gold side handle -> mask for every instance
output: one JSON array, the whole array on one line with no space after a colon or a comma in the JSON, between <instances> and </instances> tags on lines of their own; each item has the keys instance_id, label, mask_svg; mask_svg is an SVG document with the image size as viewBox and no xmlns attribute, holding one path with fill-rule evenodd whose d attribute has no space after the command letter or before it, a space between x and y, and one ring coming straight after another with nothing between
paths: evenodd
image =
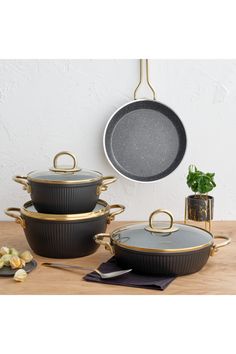
<instances>
[{"instance_id":1,"label":"gold side handle","mask_svg":"<svg viewBox=\"0 0 236 354\"><path fill-rule=\"evenodd\" d=\"M100 193L107 190L108 189L108 185L112 183L116 182L117 178L112 176L104 176L102 180L102 184L100 185L98 185L97 190L97 195L98 195L102 194Z\"/></svg>"},{"instance_id":2,"label":"gold side handle","mask_svg":"<svg viewBox=\"0 0 236 354\"><path fill-rule=\"evenodd\" d=\"M110 242L110 234L106 233L101 233L94 236L94 240L98 245L102 245L106 248L105 249L110 251L112 255L113 253L114 255L114 251L112 246ZM104 241L104 238L109 238L109 241Z\"/></svg>"},{"instance_id":3,"label":"gold side handle","mask_svg":"<svg viewBox=\"0 0 236 354\"><path fill-rule=\"evenodd\" d=\"M151 214L149 218L149 226L148 226L144 228L148 231L159 233L169 233L177 231L178 229L177 227L173 226L173 217L172 213L167 210L162 209L158 209L151 213ZM166 227L158 228L154 226L154 217L159 214L167 214L170 218L170 223L168 227Z\"/></svg>"},{"instance_id":4,"label":"gold side handle","mask_svg":"<svg viewBox=\"0 0 236 354\"><path fill-rule=\"evenodd\" d=\"M231 243L231 238L227 236L221 235L214 236L213 240L217 239L222 239L226 240L218 244L214 243L213 244L211 248L210 255L213 256L218 252L219 248L223 247Z\"/></svg>"},{"instance_id":5,"label":"gold side handle","mask_svg":"<svg viewBox=\"0 0 236 354\"><path fill-rule=\"evenodd\" d=\"M79 166L78 168L77 160L76 156L72 153L67 151L62 151L55 155L54 159L53 160L53 167L49 170L56 172L76 172L80 170ZM58 161L59 157L63 156L65 155L69 156L72 158L73 164L71 167L62 166L58 166Z\"/></svg>"},{"instance_id":6,"label":"gold side handle","mask_svg":"<svg viewBox=\"0 0 236 354\"><path fill-rule=\"evenodd\" d=\"M29 193L31 193L31 187L28 181L26 176L23 176L17 175L13 177L13 179L14 181L23 185L23 189L27 191Z\"/></svg>"},{"instance_id":7,"label":"gold side handle","mask_svg":"<svg viewBox=\"0 0 236 354\"><path fill-rule=\"evenodd\" d=\"M24 229L25 227L25 220L21 217L21 213L20 208L19 208L12 207L8 208L4 210L5 214L9 216L10 217L16 218L15 219L16 223L20 224Z\"/></svg>"},{"instance_id":8,"label":"gold side handle","mask_svg":"<svg viewBox=\"0 0 236 354\"><path fill-rule=\"evenodd\" d=\"M145 59L146 76L146 81L148 85L152 92L153 96L153 100L156 100L156 93L149 80L149 66L148 59ZM143 81L143 61L144 59L140 59L140 80L137 87L136 88L134 92L134 100L138 99L137 98L137 92Z\"/></svg>"},{"instance_id":9,"label":"gold side handle","mask_svg":"<svg viewBox=\"0 0 236 354\"><path fill-rule=\"evenodd\" d=\"M120 214L125 211L125 206L120 204L114 204L110 206L110 210L116 208L114 209L118 208L119 209L109 214L107 221L108 224L115 219L115 216Z\"/></svg>"}]
</instances>

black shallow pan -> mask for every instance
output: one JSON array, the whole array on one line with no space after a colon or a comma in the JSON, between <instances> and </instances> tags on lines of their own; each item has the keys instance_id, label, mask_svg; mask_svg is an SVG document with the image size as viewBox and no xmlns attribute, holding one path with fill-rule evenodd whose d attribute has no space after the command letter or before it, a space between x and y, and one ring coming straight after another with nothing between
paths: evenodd
<instances>
[{"instance_id":1,"label":"black shallow pan","mask_svg":"<svg viewBox=\"0 0 236 354\"><path fill-rule=\"evenodd\" d=\"M136 273L140 274L159 275L184 275L194 273L200 271L207 262L210 256L212 256L217 252L219 248L228 245L231 241L229 237L225 235L214 236L209 232L194 226L173 223L173 216L168 210L159 209L150 214L149 224L139 224L129 225L113 230L111 234L102 233L94 236L96 244L102 245L114 255L119 266L125 269L131 269ZM155 215L164 213L170 216L170 222L169 226L166 222L157 222L153 220ZM216 243L216 239L223 239L222 243Z\"/></svg>"},{"instance_id":2,"label":"black shallow pan","mask_svg":"<svg viewBox=\"0 0 236 354\"><path fill-rule=\"evenodd\" d=\"M168 175L177 168L184 156L187 142L185 129L180 119L172 109L156 100L155 92L149 81L148 70L148 60L146 60L146 76L147 82L153 94L153 100L145 99L136 99L136 93L142 81L142 59L140 62L140 82L134 93L134 100L124 105L115 112L107 123L104 133L103 143L106 156L109 162L118 173L131 180L142 182L152 182L160 179Z\"/></svg>"}]
</instances>

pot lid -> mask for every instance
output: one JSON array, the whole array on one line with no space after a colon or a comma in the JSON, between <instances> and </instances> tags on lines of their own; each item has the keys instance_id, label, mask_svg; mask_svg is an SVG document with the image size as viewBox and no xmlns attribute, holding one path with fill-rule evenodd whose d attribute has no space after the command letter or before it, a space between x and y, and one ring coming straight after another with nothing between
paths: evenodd
<instances>
[{"instance_id":1,"label":"pot lid","mask_svg":"<svg viewBox=\"0 0 236 354\"><path fill-rule=\"evenodd\" d=\"M158 209L151 214L149 220L149 224L137 224L114 230L111 236L112 242L124 248L132 249L137 251L148 252L182 252L200 249L208 246L212 244L213 240L212 234L205 230L197 227L179 224L173 224L173 216L168 210ZM164 222L154 222L154 216L161 213L166 213L170 218L170 223Z\"/></svg>"},{"instance_id":2,"label":"pot lid","mask_svg":"<svg viewBox=\"0 0 236 354\"><path fill-rule=\"evenodd\" d=\"M64 184L69 183L73 184L80 183L88 183L102 179L102 174L96 171L83 169L79 168L77 162L75 155L71 153L66 151L62 151L57 154L56 155L53 160L53 167L46 171L32 171L27 175L27 179L30 180L43 183L49 183ZM73 161L73 165L69 166L58 166L58 158L64 155L67 155L71 157Z\"/></svg>"},{"instance_id":3,"label":"pot lid","mask_svg":"<svg viewBox=\"0 0 236 354\"><path fill-rule=\"evenodd\" d=\"M42 220L59 221L68 221L85 220L98 217L104 215L109 212L110 208L110 207L107 202L100 200L99 199L93 211L85 213L75 214L51 214L41 213L37 212L37 211L33 205L32 201L29 201L24 204L23 208L21 208L21 213L26 216L33 218Z\"/></svg>"}]
</instances>

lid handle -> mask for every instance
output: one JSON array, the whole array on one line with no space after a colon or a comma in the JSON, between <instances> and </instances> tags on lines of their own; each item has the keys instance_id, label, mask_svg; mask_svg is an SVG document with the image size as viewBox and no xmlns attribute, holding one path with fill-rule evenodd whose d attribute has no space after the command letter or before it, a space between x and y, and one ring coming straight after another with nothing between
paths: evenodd
<instances>
[{"instance_id":1,"label":"lid handle","mask_svg":"<svg viewBox=\"0 0 236 354\"><path fill-rule=\"evenodd\" d=\"M149 226L148 226L144 228L148 231L159 233L169 233L177 231L178 229L177 227L173 226L173 222L174 222L172 213L167 210L162 209L158 209L151 213L151 214L149 218ZM154 216L161 213L166 214L170 217L170 225L167 227L158 228L154 226Z\"/></svg>"},{"instance_id":2,"label":"lid handle","mask_svg":"<svg viewBox=\"0 0 236 354\"><path fill-rule=\"evenodd\" d=\"M50 168L51 171L58 172L76 172L80 170L80 169L78 166L76 157L73 153L66 151L62 151L55 155L54 159L53 160L53 168ZM58 166L58 161L59 157L64 156L62 155L66 155L71 157L73 161L73 166L71 167L62 166Z\"/></svg>"}]
</instances>

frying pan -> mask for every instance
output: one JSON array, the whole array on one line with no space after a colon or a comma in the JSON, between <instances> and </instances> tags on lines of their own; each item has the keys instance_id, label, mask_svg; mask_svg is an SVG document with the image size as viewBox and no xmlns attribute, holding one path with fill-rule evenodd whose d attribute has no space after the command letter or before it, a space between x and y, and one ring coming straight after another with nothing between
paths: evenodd
<instances>
[{"instance_id":1,"label":"frying pan","mask_svg":"<svg viewBox=\"0 0 236 354\"><path fill-rule=\"evenodd\" d=\"M148 61L146 58L146 81L153 94L153 99L137 99L137 92L143 80L143 63L140 59L140 81L134 92L134 100L120 107L110 118L105 128L103 139L103 143L105 154L109 162L118 173L130 180L147 183L156 181L168 175L177 168L184 156L187 142L185 129L180 119L172 109L162 103L156 101L156 94L149 80L149 74Z\"/></svg>"}]
</instances>

